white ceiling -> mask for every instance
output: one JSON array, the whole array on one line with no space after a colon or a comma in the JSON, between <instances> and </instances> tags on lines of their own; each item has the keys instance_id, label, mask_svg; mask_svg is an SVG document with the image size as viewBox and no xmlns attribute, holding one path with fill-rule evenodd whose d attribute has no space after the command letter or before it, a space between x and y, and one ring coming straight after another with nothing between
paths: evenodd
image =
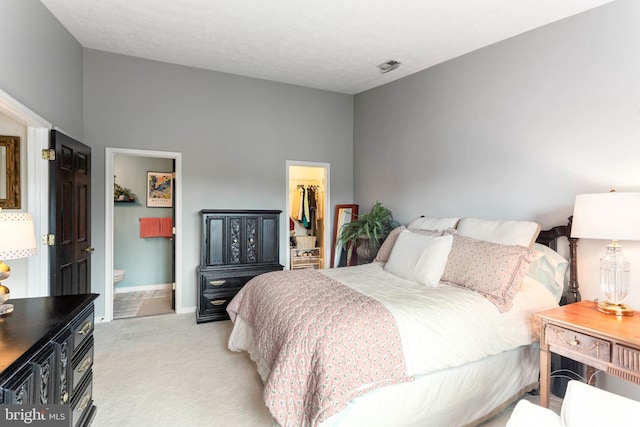
<instances>
[{"instance_id":1,"label":"white ceiling","mask_svg":"<svg viewBox=\"0 0 640 427\"><path fill-rule=\"evenodd\" d=\"M349 94L355 94L414 73L455 57L541 26L609 2L614 0L294 0L40 0L84 47L155 60ZM402 62L399 68L383 75L376 66L390 59Z\"/></svg>"}]
</instances>

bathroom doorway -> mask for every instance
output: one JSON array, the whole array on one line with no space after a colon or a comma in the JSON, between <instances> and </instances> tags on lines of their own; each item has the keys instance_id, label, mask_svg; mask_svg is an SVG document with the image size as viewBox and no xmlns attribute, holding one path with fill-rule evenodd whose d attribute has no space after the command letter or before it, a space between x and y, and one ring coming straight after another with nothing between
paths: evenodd
<instances>
[{"instance_id":1,"label":"bathroom doorway","mask_svg":"<svg viewBox=\"0 0 640 427\"><path fill-rule=\"evenodd\" d=\"M141 150L107 149L107 224L111 224L107 231L107 255L111 255L109 262L105 262L105 276L110 283L105 283L105 313L109 320L163 314L174 313L181 299L180 274L176 269L181 263L176 262L178 256L180 195L178 191L180 154Z\"/></svg>"},{"instance_id":2,"label":"bathroom doorway","mask_svg":"<svg viewBox=\"0 0 640 427\"><path fill-rule=\"evenodd\" d=\"M288 261L287 265L289 269L314 268L314 269L325 268L329 266L331 249L328 183L329 179L329 164L322 163L287 161L287 208L289 239Z\"/></svg>"}]
</instances>

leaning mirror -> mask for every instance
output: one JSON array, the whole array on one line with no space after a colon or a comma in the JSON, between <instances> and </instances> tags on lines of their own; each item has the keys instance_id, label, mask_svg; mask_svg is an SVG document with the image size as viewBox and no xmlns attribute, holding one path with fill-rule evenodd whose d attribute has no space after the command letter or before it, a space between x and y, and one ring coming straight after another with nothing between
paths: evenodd
<instances>
[{"instance_id":1,"label":"leaning mirror","mask_svg":"<svg viewBox=\"0 0 640 427\"><path fill-rule=\"evenodd\" d=\"M20 137L16 136L0 136L0 208L7 209L20 209L20 159L19 155L20 147Z\"/></svg>"},{"instance_id":2,"label":"leaning mirror","mask_svg":"<svg viewBox=\"0 0 640 427\"><path fill-rule=\"evenodd\" d=\"M346 258L346 254L343 250L342 246L337 247L338 238L340 231L345 224L349 223L357 217L358 211L358 204L340 204L335 206L332 254L331 263L331 267L337 267L347 265Z\"/></svg>"}]
</instances>

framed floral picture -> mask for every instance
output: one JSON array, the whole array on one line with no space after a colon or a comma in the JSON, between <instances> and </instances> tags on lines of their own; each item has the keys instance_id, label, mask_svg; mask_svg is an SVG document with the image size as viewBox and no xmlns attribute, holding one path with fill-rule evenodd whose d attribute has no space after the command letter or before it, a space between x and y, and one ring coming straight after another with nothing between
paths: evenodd
<instances>
[{"instance_id":1,"label":"framed floral picture","mask_svg":"<svg viewBox=\"0 0 640 427\"><path fill-rule=\"evenodd\" d=\"M173 207L173 172L147 172L147 207Z\"/></svg>"}]
</instances>

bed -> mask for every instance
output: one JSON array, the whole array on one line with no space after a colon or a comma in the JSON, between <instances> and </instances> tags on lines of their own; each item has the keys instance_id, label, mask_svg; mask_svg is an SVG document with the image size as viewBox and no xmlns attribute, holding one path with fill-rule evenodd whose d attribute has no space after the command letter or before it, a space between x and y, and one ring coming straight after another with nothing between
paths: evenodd
<instances>
[{"instance_id":1,"label":"bed","mask_svg":"<svg viewBox=\"0 0 640 427\"><path fill-rule=\"evenodd\" d=\"M575 274L575 267L552 248L560 237L567 236L568 225L541 232L538 224L528 221L494 221L472 218L419 218L393 231L383 244L374 262L359 266L317 270L291 270L264 274L249 281L226 308L234 324L228 344L231 351L247 351L265 385L263 399L277 426L460 426L480 424L528 391L538 387L539 352L533 313L557 306L567 291L567 273ZM568 280L575 287L574 276Z\"/></svg>"}]
</instances>

